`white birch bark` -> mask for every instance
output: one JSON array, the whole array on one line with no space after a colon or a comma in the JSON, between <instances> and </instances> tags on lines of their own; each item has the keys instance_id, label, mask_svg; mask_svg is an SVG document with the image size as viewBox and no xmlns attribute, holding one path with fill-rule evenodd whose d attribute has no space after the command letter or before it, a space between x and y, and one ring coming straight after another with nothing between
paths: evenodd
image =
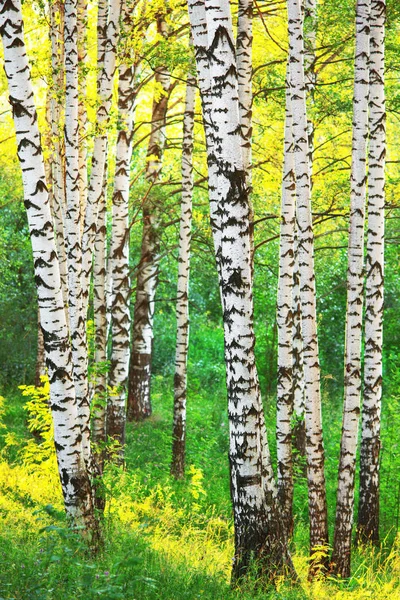
<instances>
[{"instance_id":1,"label":"white birch bark","mask_svg":"<svg viewBox=\"0 0 400 600\"><path fill-rule=\"evenodd\" d=\"M184 476L185 466L186 434L187 371L187 361L189 342L189 289L190 255L192 215L193 175L194 114L196 90L196 78L190 74L187 80L183 128L182 159L181 169L182 177L182 191L179 240L177 298L176 308L177 320L177 334L175 358L173 433L173 440L171 474L178 479Z\"/></svg>"},{"instance_id":2,"label":"white birch bark","mask_svg":"<svg viewBox=\"0 0 400 600\"><path fill-rule=\"evenodd\" d=\"M86 47L87 43L86 35L87 25L87 0L78 0L77 7L77 27L78 65L79 93L78 112L79 134L79 183L80 205L80 237L82 237L87 199L87 145L86 141L87 129L87 116L85 103L87 92L87 80L86 71L87 51Z\"/></svg>"},{"instance_id":3,"label":"white birch bark","mask_svg":"<svg viewBox=\"0 0 400 600\"><path fill-rule=\"evenodd\" d=\"M111 390L108 403L107 430L108 435L119 441L122 447L125 441L126 404L126 387L129 370L130 342L130 311L129 307L130 291L129 264L129 224L128 211L129 199L130 167L132 152L133 120L135 107L136 93L135 87L136 81L136 72L135 65L121 64L119 71L118 103L119 127L116 150L116 165L113 198L113 211L111 251L110 255L112 278L112 303L111 308L112 330L112 350L111 367L109 383Z\"/></svg>"},{"instance_id":4,"label":"white birch bark","mask_svg":"<svg viewBox=\"0 0 400 600\"><path fill-rule=\"evenodd\" d=\"M316 56L316 37L317 15L317 0L304 0L304 15L303 20L304 42L304 68L306 91L306 95L311 108L314 104L314 96L316 84L315 62ZM312 172L314 141L314 124L312 120L308 118L307 126L309 150L310 172Z\"/></svg>"},{"instance_id":5,"label":"white birch bark","mask_svg":"<svg viewBox=\"0 0 400 600\"><path fill-rule=\"evenodd\" d=\"M251 188L251 176L252 146L251 142L252 134L252 46L253 39L252 26L253 0L239 0L238 9L237 34L236 43L236 54L238 85L240 124L242 131L242 151L244 166L246 173L247 186Z\"/></svg>"},{"instance_id":6,"label":"white birch bark","mask_svg":"<svg viewBox=\"0 0 400 600\"><path fill-rule=\"evenodd\" d=\"M20 0L9 0L0 7L0 32L3 42L5 67L17 138L18 155L22 170L25 206L27 211L33 254L41 324L44 338L47 365L50 383L50 398L54 429L55 445L61 483L67 515L74 523L83 524L86 531L96 536L97 528L94 516L90 484L83 459L80 429L77 425L78 415L72 369L72 359L62 294L60 274L45 177L44 165L29 68L25 49Z\"/></svg>"},{"instance_id":7,"label":"white birch bark","mask_svg":"<svg viewBox=\"0 0 400 600\"><path fill-rule=\"evenodd\" d=\"M65 80L66 84L65 103L65 148L66 170L65 186L66 194L66 210L65 223L67 247L69 298L69 323L70 327L75 387L79 421L81 429L84 458L88 467L91 459L90 448L90 411L88 387L88 360L86 340L86 319L83 305L82 284L81 212L80 207L79 166L78 76L77 17L77 0L66 0L65 7L64 39L65 59Z\"/></svg>"},{"instance_id":8,"label":"white birch bark","mask_svg":"<svg viewBox=\"0 0 400 600\"><path fill-rule=\"evenodd\" d=\"M214 243L218 255L220 284L224 319L225 352L230 432L231 489L235 524L235 554L233 575L236 579L245 573L253 557L260 558L263 565L264 575L273 577L276 572L285 568L290 562L278 512L275 487L270 466L265 464L267 450L262 405L254 355L253 309L252 298L252 255L250 225L250 212L242 152L242 139L240 125L236 63L229 3L222 0L217 3L208 1L189 4L189 10L200 80L204 50L209 58L210 93L206 96L206 103L211 102L211 119L205 128L212 140L207 146L209 164L214 164L211 182L215 188L210 195L216 203L215 214L218 218L219 234ZM203 32L207 32L207 44L197 47L199 22ZM204 120L209 116L205 109Z\"/></svg>"},{"instance_id":9,"label":"white birch bark","mask_svg":"<svg viewBox=\"0 0 400 600\"><path fill-rule=\"evenodd\" d=\"M307 445L307 467L310 525L310 549L312 554L314 548L328 543L327 511L324 466L324 453L322 431L320 383L320 373L316 316L316 301L312 220L311 207L311 190L305 90L304 67L303 24L299 0L288 0L289 40L289 68L291 87L291 101L292 111L297 203L298 255L300 275L300 290L301 296L305 391L306 404L305 409L305 417ZM311 574L318 565L314 562L311 566Z\"/></svg>"},{"instance_id":10,"label":"white birch bark","mask_svg":"<svg viewBox=\"0 0 400 600\"><path fill-rule=\"evenodd\" d=\"M293 273L294 261L294 243L296 192L293 147L290 81L287 76L286 89L286 107L284 145L284 158L282 188L279 263L279 271L277 305L277 324L278 346L277 364L278 370L277 393L277 427L276 431L277 445L277 454L278 496L281 504L282 518L288 537L293 533L293 516L292 512L293 494L292 435L293 391Z\"/></svg>"},{"instance_id":11,"label":"white birch bark","mask_svg":"<svg viewBox=\"0 0 400 600\"><path fill-rule=\"evenodd\" d=\"M150 394L153 329L154 303L158 276L160 238L158 209L150 194L143 206L143 227L140 264L138 272L135 303L133 320L132 345L129 370L128 405L127 418L133 420L138 421L150 416L152 411ZM154 183L158 180L162 165L162 156L164 144L164 132L171 82L167 66L163 65L156 68L155 73L157 95L162 88L162 97L153 100L151 133L148 146L147 157L146 177L148 181ZM157 20L158 33L167 38L166 21L162 17Z\"/></svg>"},{"instance_id":12,"label":"white birch bark","mask_svg":"<svg viewBox=\"0 0 400 600\"><path fill-rule=\"evenodd\" d=\"M384 286L384 226L386 138L385 125L386 118L384 80L384 49L386 6L385 0L371 0L371 11L370 62L369 121L370 135L368 189L368 218L366 274L365 358L364 367L364 396L362 413L360 471L360 490L358 520L358 538L362 541L369 541L375 544L379 544L379 470L380 440L380 422L382 387L382 337Z\"/></svg>"},{"instance_id":13,"label":"white birch bark","mask_svg":"<svg viewBox=\"0 0 400 600\"><path fill-rule=\"evenodd\" d=\"M106 276L106 257L107 251L106 218L107 177L105 175L102 194L99 200L98 221L95 242L93 272L93 306L95 341L93 394L92 405L92 438L96 446L96 462L101 473L103 469L105 456L106 428L107 394L107 303Z\"/></svg>"},{"instance_id":14,"label":"white birch bark","mask_svg":"<svg viewBox=\"0 0 400 600\"><path fill-rule=\"evenodd\" d=\"M298 235L297 226L295 222L294 239L293 293L293 332L292 351L293 363L292 370L293 392L293 416L295 420L293 430L293 438L294 446L301 456L305 456L306 451L305 448L305 397L304 366L303 347L301 298L300 289L300 277L298 253Z\"/></svg>"},{"instance_id":15,"label":"white birch bark","mask_svg":"<svg viewBox=\"0 0 400 600\"><path fill-rule=\"evenodd\" d=\"M107 25L107 41L104 54L104 63L99 73L100 80L98 88L99 94L97 116L97 125L98 131L95 138L92 159L92 166L89 184L82 240L82 273L83 307L87 311L90 277L92 266L92 256L97 224L98 207L103 185L107 151L107 127L112 100L113 83L116 64L116 50L120 24L121 0L110 0ZM105 6L101 3L101 24L104 28L104 16Z\"/></svg>"},{"instance_id":16,"label":"white birch bark","mask_svg":"<svg viewBox=\"0 0 400 600\"><path fill-rule=\"evenodd\" d=\"M344 577L350 577L350 567L351 539L354 501L354 487L361 388L361 348L364 274L364 225L366 194L366 161L368 130L369 58L369 36L370 4L369 0L358 0L356 10L356 34L354 76L353 117L352 162L350 204L349 240L348 245L347 305L346 318L344 397L344 404L337 497L334 544L332 559L336 573Z\"/></svg>"},{"instance_id":17,"label":"white birch bark","mask_svg":"<svg viewBox=\"0 0 400 600\"><path fill-rule=\"evenodd\" d=\"M204 2L198 2L195 0L188 0L188 6L191 23L191 34L196 57L197 79L201 94L201 99L203 118L203 124L205 132L207 152L208 174L208 192L210 208L210 223L212 231L217 270L219 270L219 263L221 247L221 236L217 200L216 170L216 166L213 160L213 139L211 134L212 114L212 101L208 51L208 42L206 16Z\"/></svg>"},{"instance_id":18,"label":"white birch bark","mask_svg":"<svg viewBox=\"0 0 400 600\"><path fill-rule=\"evenodd\" d=\"M68 268L66 248L65 215L65 161L64 142L62 134L62 129L64 118L63 104L65 91L64 84L64 4L56 0L50 4L50 21L51 55L52 73L50 93L50 113L51 133L50 156L49 161L51 169L52 189L52 199L51 208L53 216L54 229L58 255L64 303L67 311L68 301Z\"/></svg>"}]
</instances>

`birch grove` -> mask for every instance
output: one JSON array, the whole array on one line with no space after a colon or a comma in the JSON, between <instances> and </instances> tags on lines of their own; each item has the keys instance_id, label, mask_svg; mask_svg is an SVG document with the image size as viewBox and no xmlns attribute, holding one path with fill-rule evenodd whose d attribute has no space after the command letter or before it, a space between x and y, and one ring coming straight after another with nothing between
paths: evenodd
<instances>
[{"instance_id":1,"label":"birch grove","mask_svg":"<svg viewBox=\"0 0 400 600\"><path fill-rule=\"evenodd\" d=\"M1 0L0 21L4 69L0 98L0 153L0 258L4 279L0 278L0 341L0 366L0 487L13 506L25 501L44 513L40 543L64 527L56 512L64 502L67 532L61 533L64 565L71 546L77 581L85 576L89 549L92 593L151 593L153 573L123 581L126 558L117 558L135 540L133 563L142 564L142 528L157 557L161 571L154 578L165 597L181 598L164 577L164 553L171 568L195 567L215 598L257 593L270 595L357 593L357 597L381 597L378 585L395 566L399 492L397 488L398 370L398 145L396 35L400 18L383 0L357 0L354 6L298 0L265 4L248 0L188 0L187 5L165 0L53 0L46 2ZM183 595L193 597L193 578L181 579ZM30 400L9 396L14 379ZM36 527L23 511L27 529ZM101 570L115 549L115 561ZM51 473L58 469L57 490ZM399 584L386 587L395 595ZM380 579L369 575L379 567Z\"/></svg>"}]
</instances>

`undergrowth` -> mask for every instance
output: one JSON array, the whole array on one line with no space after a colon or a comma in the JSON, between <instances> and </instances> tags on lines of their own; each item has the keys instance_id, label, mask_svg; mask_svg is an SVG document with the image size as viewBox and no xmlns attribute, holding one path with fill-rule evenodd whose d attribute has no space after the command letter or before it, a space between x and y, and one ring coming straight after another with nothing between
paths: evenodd
<instances>
[{"instance_id":1,"label":"undergrowth","mask_svg":"<svg viewBox=\"0 0 400 600\"><path fill-rule=\"evenodd\" d=\"M103 524L105 545L96 557L89 554L78 533L68 530L65 524L60 486L58 480L47 401L48 393L47 383L41 388L23 387L22 394L0 400L0 435L2 442L0 463L0 598L22 600L97 599L176 600L201 598L228 600L272 599L361 600L367 598L390 600L400 596L400 538L389 535L380 552L370 548L354 550L352 576L348 581L329 579L307 583L308 570L306 507L299 511L293 547L293 559L302 584L294 588L281 580L274 589L264 589L251 574L238 591L230 588L229 579L233 550L233 530L229 501L226 422L223 393L207 398L198 388L194 391L188 417L188 464L185 481L177 482L169 477L170 443L170 396L168 383L160 377L154 380L155 414L148 422L128 427L126 471L109 464L105 474L107 503ZM299 468L296 503L305 502L304 479ZM8 426L10 411L17 423L26 425L13 428ZM334 442L327 440L328 451Z\"/></svg>"}]
</instances>

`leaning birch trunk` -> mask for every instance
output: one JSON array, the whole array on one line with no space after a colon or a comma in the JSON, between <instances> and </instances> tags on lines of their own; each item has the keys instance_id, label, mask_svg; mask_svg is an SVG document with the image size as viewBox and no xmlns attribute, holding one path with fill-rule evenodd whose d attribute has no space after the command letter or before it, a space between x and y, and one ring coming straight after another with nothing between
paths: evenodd
<instances>
[{"instance_id":1,"label":"leaning birch trunk","mask_svg":"<svg viewBox=\"0 0 400 600\"><path fill-rule=\"evenodd\" d=\"M290 80L287 77L286 90L286 109L284 143L284 159L282 189L281 212L278 291L277 302L278 367L277 396L277 428L276 432L277 448L278 495L281 505L282 518L288 537L292 535L293 529L293 515L292 511L293 497L292 429L293 397L293 351L292 347L293 337L293 293L294 241L296 190L294 167Z\"/></svg>"},{"instance_id":2,"label":"leaning birch trunk","mask_svg":"<svg viewBox=\"0 0 400 600\"><path fill-rule=\"evenodd\" d=\"M29 67L25 50L20 0L12 0L3 5L0 11L0 32L3 42L5 67L16 132L19 158L22 170L24 197L31 237L41 325L43 333L50 388L50 398L57 460L67 516L73 524L83 525L85 533L95 539L98 531L93 509L91 487L83 458L80 429L77 425L78 415L72 369L71 350L61 288L60 274L45 177L44 165Z\"/></svg>"},{"instance_id":3,"label":"leaning birch trunk","mask_svg":"<svg viewBox=\"0 0 400 600\"><path fill-rule=\"evenodd\" d=\"M128 211L129 201L130 167L132 152L133 120L136 96L136 70L135 65L121 65L120 69L118 93L119 127L116 150L116 164L113 199L113 213L111 251L110 255L112 278L112 306L111 310L112 328L112 352L110 378L109 382L111 391L108 404L107 427L107 434L120 443L120 457L122 461L125 438L126 408L126 387L129 369L130 341L130 311L129 307L130 289L129 266L129 226Z\"/></svg>"},{"instance_id":4,"label":"leaning birch trunk","mask_svg":"<svg viewBox=\"0 0 400 600\"><path fill-rule=\"evenodd\" d=\"M77 399L79 423L81 428L83 452L87 467L90 468L91 459L90 442L90 412L88 388L88 358L86 342L86 319L83 306L82 285L81 215L80 208L79 169L79 136L78 103L78 58L77 35L77 0L66 0L65 7L64 39L65 59L65 81L66 85L65 104L65 150L66 168L65 173L66 211L65 222L67 249L69 299L69 320L71 340L76 400Z\"/></svg>"},{"instance_id":5,"label":"leaning birch trunk","mask_svg":"<svg viewBox=\"0 0 400 600\"><path fill-rule=\"evenodd\" d=\"M136 294L133 320L132 345L129 370L128 395L128 408L127 415L128 419L137 421L150 417L152 410L150 392L153 333L154 301L158 280L159 252L160 239L158 207L150 195L143 204L143 229L140 261L137 279ZM159 177L161 171L165 123L171 82L167 66L158 66L155 72L156 92L158 96L162 88L162 97L153 100L151 133L148 147L146 177L150 183L155 184ZM166 24L163 18L159 18L157 24L160 36L167 37Z\"/></svg>"},{"instance_id":6,"label":"leaning birch trunk","mask_svg":"<svg viewBox=\"0 0 400 600\"><path fill-rule=\"evenodd\" d=\"M196 90L196 78L189 74L187 82L183 128L182 159L182 192L179 241L177 299L176 309L177 317L177 334L175 360L174 393L173 438L171 473L177 479L184 477L185 466L186 436L187 369L187 362L189 339L189 288L190 254L192 214L193 174L193 158L194 114Z\"/></svg>"},{"instance_id":7,"label":"leaning birch trunk","mask_svg":"<svg viewBox=\"0 0 400 600\"><path fill-rule=\"evenodd\" d=\"M242 152L242 138L239 123L239 110L236 66L229 2L221 0L217 3L206 2L188 6L197 60L201 62L202 47L195 47L198 40L196 29L200 26L208 33L208 56L215 58L209 63L210 91L207 101L211 101L211 122L205 127L212 139L207 146L209 161L215 164L212 183L216 185L215 197L219 211L220 243L219 276L224 318L225 353L230 437L231 490L235 525L235 555L233 569L234 580L242 577L248 569L253 558L260 559L259 568L265 578L272 577L292 567L280 519L272 470L265 463L268 452L266 445L263 410L257 373L255 364L252 289L252 254L250 224L250 212ZM200 77L202 68L201 63L198 68Z\"/></svg>"},{"instance_id":8,"label":"leaning birch trunk","mask_svg":"<svg viewBox=\"0 0 400 600\"><path fill-rule=\"evenodd\" d=\"M369 158L368 195L367 268L366 295L364 393L361 433L360 482L358 521L358 539L363 542L379 543L379 466L380 444L380 421L382 386L382 338L384 283L384 215L385 193L385 159L386 147L385 124L386 119L384 81L384 46L386 7L385 1L372 0L371 9L370 66L369 119L370 137Z\"/></svg>"},{"instance_id":9,"label":"leaning birch trunk","mask_svg":"<svg viewBox=\"0 0 400 600\"><path fill-rule=\"evenodd\" d=\"M344 405L337 496L335 530L332 560L334 571L342 577L350 577L351 540L354 502L354 489L361 387L361 352L364 274L364 222L366 195L366 161L368 130L369 56L369 30L370 8L369 0L358 0L356 11L356 36L354 82L352 160L348 254L347 301L345 349Z\"/></svg>"},{"instance_id":10,"label":"leaning birch trunk","mask_svg":"<svg viewBox=\"0 0 400 600\"><path fill-rule=\"evenodd\" d=\"M289 67L292 111L297 203L298 247L298 256L300 272L300 287L302 311L302 325L304 356L305 404L305 420L307 443L307 468L310 524L310 550L311 554L320 546L326 547L328 543L327 507L324 468L324 454L322 428L319 357L316 315L316 300L314 258L314 244L311 208L311 191L304 72L304 54L300 0L288 0L289 38ZM310 575L326 561L314 560L311 564Z\"/></svg>"}]
</instances>

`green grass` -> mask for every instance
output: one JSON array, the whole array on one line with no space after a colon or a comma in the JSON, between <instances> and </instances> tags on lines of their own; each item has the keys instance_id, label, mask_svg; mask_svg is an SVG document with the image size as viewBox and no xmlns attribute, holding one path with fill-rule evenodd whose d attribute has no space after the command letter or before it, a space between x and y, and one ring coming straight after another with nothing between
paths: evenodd
<instances>
[{"instance_id":1,"label":"green grass","mask_svg":"<svg viewBox=\"0 0 400 600\"><path fill-rule=\"evenodd\" d=\"M206 390L193 377L189 391L187 457L187 473L184 481L176 482L169 475L171 447L172 380L157 375L153 380L154 415L144 423L127 425L126 471L110 466L105 477L108 500L104 520L104 547L98 555L91 556L77 534L69 531L65 526L54 456L38 452L40 463L32 459L32 439L26 425L25 399L20 392L8 394L2 409L0 480L0 599L43 600L95 599L178 600L199 598L229 600L314 598L319 599L391 599L399 597L400 558L393 542L396 525L396 490L387 474L394 471L400 463L396 436L398 417L388 401L384 407L383 430L383 529L386 540L382 551L356 550L353 554L353 577L347 582L316 582L310 587L306 580L308 543L306 483L301 474L297 477L295 502L296 528L293 544L294 560L303 584L295 589L283 583L275 589L263 589L252 576L238 592L229 587L229 575L233 549L233 533L229 492L228 441L225 392L220 371ZM324 401L328 496L331 524L333 519L340 426L340 402L326 397ZM274 409L268 402L266 409L273 457Z\"/></svg>"}]
</instances>

